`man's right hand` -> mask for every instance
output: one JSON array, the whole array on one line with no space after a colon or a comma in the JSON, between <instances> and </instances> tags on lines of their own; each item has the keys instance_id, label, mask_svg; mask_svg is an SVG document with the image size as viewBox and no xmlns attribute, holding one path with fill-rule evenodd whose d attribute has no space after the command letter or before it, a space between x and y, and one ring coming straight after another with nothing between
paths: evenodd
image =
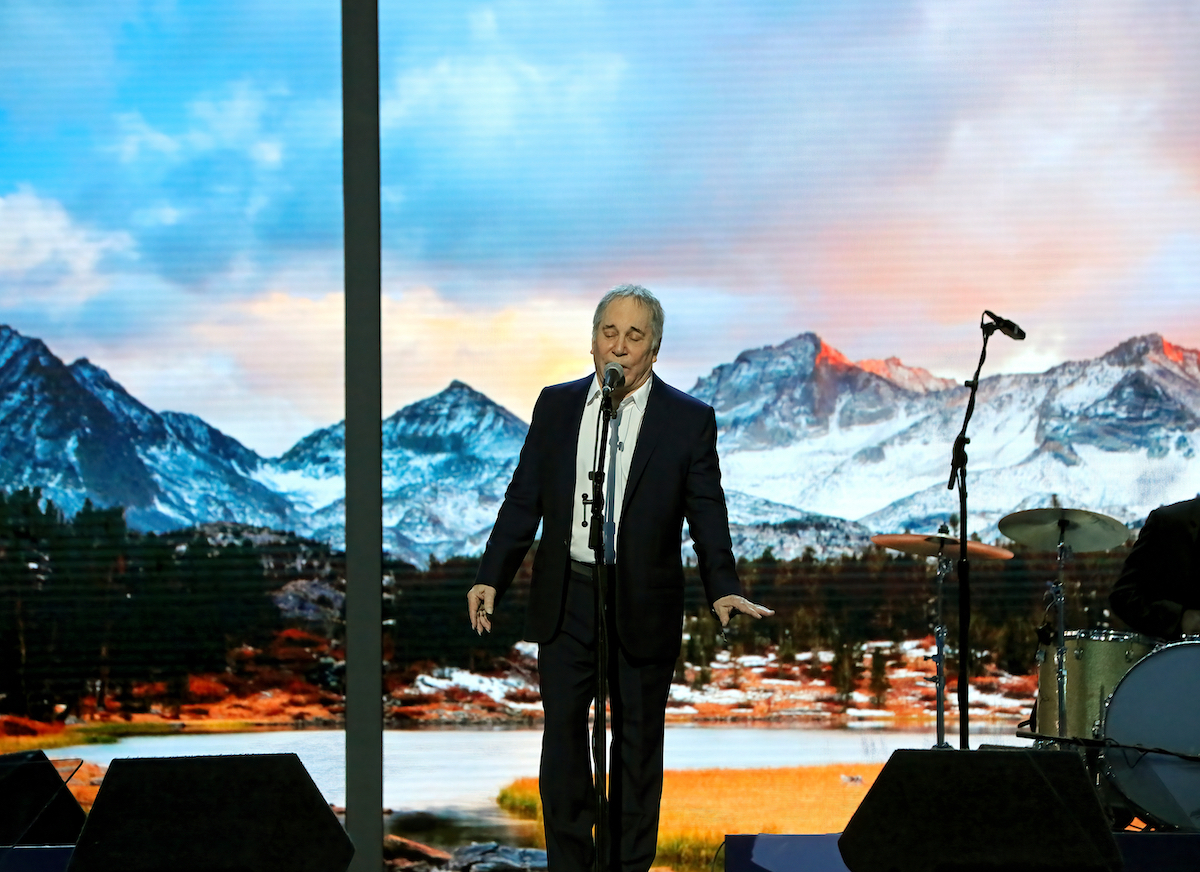
<instances>
[{"instance_id":1,"label":"man's right hand","mask_svg":"<svg viewBox=\"0 0 1200 872\"><path fill-rule=\"evenodd\" d=\"M476 584L467 593L468 614L473 629L480 635L485 631L491 632L490 618L494 608L496 589L490 585Z\"/></svg>"},{"instance_id":2,"label":"man's right hand","mask_svg":"<svg viewBox=\"0 0 1200 872\"><path fill-rule=\"evenodd\" d=\"M1200 610L1189 609L1183 611L1181 617L1181 633L1184 635L1195 635L1200 634Z\"/></svg>"}]
</instances>

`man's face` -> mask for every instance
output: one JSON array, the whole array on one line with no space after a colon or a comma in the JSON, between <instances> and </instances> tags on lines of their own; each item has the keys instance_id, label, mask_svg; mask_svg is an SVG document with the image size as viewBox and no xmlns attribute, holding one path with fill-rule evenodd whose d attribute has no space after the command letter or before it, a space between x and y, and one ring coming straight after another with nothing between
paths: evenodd
<instances>
[{"instance_id":1,"label":"man's face","mask_svg":"<svg viewBox=\"0 0 1200 872\"><path fill-rule=\"evenodd\" d=\"M591 350L598 376L603 379L604 366L615 361L623 367L625 378L625 386L612 392L615 403L641 386L649 377L657 355L652 351L654 340L649 322L649 313L637 299L625 297L615 299L606 306L601 318L599 328L592 341Z\"/></svg>"}]
</instances>

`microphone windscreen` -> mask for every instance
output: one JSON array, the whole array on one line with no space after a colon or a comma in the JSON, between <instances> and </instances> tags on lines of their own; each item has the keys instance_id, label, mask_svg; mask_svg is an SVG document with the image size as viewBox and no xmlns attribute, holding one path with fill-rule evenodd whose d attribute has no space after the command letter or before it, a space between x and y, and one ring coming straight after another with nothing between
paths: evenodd
<instances>
[{"instance_id":1,"label":"microphone windscreen","mask_svg":"<svg viewBox=\"0 0 1200 872\"><path fill-rule=\"evenodd\" d=\"M619 363L611 362L604 367L604 383L613 388L619 388L623 386L625 382L624 370Z\"/></svg>"}]
</instances>

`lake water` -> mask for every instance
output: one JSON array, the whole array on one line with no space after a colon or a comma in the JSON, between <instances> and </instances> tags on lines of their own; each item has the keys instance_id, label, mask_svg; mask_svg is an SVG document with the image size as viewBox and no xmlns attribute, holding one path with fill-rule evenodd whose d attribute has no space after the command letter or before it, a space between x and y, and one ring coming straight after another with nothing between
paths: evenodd
<instances>
[{"instance_id":1,"label":"lake water","mask_svg":"<svg viewBox=\"0 0 1200 872\"><path fill-rule=\"evenodd\" d=\"M499 790L518 777L537 775L541 737L541 730L422 730L384 732L384 807L400 812L455 816L490 817L496 814L495 798ZM666 769L726 768L735 769L865 762L884 763L895 749L932 747L934 731L668 726L665 749ZM296 752L328 803L344 806L344 732L307 730L280 732L132 737L107 745L83 745L51 750L53 758L78 757L107 766L114 758L189 756ZM972 747L984 744L1028 745L1009 729L973 732ZM956 731L947 740L957 745Z\"/></svg>"}]
</instances>

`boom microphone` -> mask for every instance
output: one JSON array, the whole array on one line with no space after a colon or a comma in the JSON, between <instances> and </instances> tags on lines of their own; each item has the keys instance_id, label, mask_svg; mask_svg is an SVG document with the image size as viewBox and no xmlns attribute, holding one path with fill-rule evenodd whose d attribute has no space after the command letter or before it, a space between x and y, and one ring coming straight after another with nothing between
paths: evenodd
<instances>
[{"instance_id":1,"label":"boom microphone","mask_svg":"<svg viewBox=\"0 0 1200 872\"><path fill-rule=\"evenodd\" d=\"M1027 334L1014 322L1001 317L988 310L984 310L984 314L992 319L997 329L1005 335L1014 340L1024 340Z\"/></svg>"},{"instance_id":2,"label":"boom microphone","mask_svg":"<svg viewBox=\"0 0 1200 872\"><path fill-rule=\"evenodd\" d=\"M624 371L621 365L615 362L610 362L604 367L603 376L603 391L607 394L613 390L623 387L625 383L625 378Z\"/></svg>"}]
</instances>

